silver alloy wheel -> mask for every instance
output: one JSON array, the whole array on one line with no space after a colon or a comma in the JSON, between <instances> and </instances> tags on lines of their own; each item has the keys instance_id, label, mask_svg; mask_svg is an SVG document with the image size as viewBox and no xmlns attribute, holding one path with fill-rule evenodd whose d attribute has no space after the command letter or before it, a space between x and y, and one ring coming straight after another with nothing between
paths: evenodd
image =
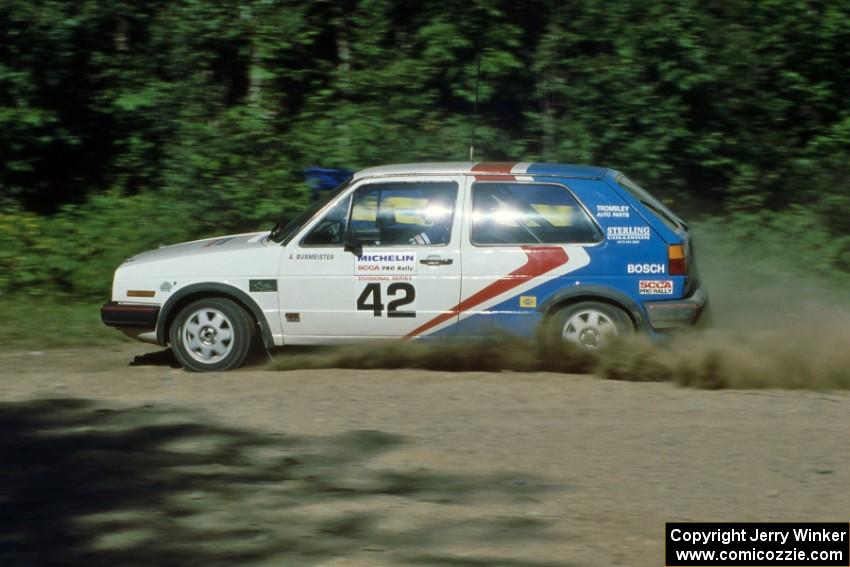
<instances>
[{"instance_id":1,"label":"silver alloy wheel","mask_svg":"<svg viewBox=\"0 0 850 567\"><path fill-rule=\"evenodd\" d=\"M618 336L618 328L614 321L606 314L595 309L585 309L575 313L567 320L562 329L562 336L565 340L579 345L585 348L594 349L603 347L612 339Z\"/></svg>"},{"instance_id":2,"label":"silver alloy wheel","mask_svg":"<svg viewBox=\"0 0 850 567\"><path fill-rule=\"evenodd\" d=\"M193 359L205 364L212 364L221 360L226 357L233 347L233 339L234 335L232 323L220 310L208 308L203 308L194 312L187 318L182 330L182 337L185 350Z\"/></svg>"}]
</instances>

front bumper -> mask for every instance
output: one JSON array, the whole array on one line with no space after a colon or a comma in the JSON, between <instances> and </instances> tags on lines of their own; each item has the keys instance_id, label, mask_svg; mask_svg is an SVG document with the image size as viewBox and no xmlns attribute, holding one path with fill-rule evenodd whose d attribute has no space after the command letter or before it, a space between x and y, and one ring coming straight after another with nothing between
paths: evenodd
<instances>
[{"instance_id":1,"label":"front bumper","mask_svg":"<svg viewBox=\"0 0 850 567\"><path fill-rule=\"evenodd\" d=\"M699 287L690 297L678 300L643 302L651 326L657 330L663 330L687 327L694 325L702 313L706 305L708 298L705 288Z\"/></svg>"},{"instance_id":2,"label":"front bumper","mask_svg":"<svg viewBox=\"0 0 850 567\"><path fill-rule=\"evenodd\" d=\"M150 305L130 304L114 302L108 302L102 306L100 312L102 321L105 325L120 328L150 329L151 330L155 329L160 308L155 305Z\"/></svg>"}]
</instances>

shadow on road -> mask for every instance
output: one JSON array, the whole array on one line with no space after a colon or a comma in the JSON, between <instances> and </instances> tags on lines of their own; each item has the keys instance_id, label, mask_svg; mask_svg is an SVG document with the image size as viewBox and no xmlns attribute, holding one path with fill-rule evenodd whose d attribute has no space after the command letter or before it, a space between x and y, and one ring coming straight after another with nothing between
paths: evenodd
<instances>
[{"instance_id":1,"label":"shadow on road","mask_svg":"<svg viewBox=\"0 0 850 567\"><path fill-rule=\"evenodd\" d=\"M134 356L133 360L129 364L129 366L167 366L173 368L180 368L181 366L174 355L170 348L164 348L166 349Z\"/></svg>"},{"instance_id":2,"label":"shadow on road","mask_svg":"<svg viewBox=\"0 0 850 567\"><path fill-rule=\"evenodd\" d=\"M395 564L503 565L555 566L563 563L505 562L472 555L457 559L443 552L446 543L511 540L511 545L547 537L548 522L509 515L453 521L439 510L464 510L462 505L484 502L512 505L536 500L552 489L538 479L518 476L464 476L431 471L389 469L369 464L375 456L403 446L404 438L377 431L353 431L330 437L301 437L259 433L216 424L207 417L182 408L148 405L124 408L106 407L87 400L65 399L0 404L0 565L192 565L235 564L312 565L352 553L371 554ZM412 523L406 515L411 506L428 511Z\"/></svg>"},{"instance_id":3,"label":"shadow on road","mask_svg":"<svg viewBox=\"0 0 850 567\"><path fill-rule=\"evenodd\" d=\"M161 350L134 356L128 366L141 366L181 368L180 364L170 348L164 348ZM249 354L243 365L243 368L261 367L269 362L269 355L261 348L255 348Z\"/></svg>"}]
</instances>

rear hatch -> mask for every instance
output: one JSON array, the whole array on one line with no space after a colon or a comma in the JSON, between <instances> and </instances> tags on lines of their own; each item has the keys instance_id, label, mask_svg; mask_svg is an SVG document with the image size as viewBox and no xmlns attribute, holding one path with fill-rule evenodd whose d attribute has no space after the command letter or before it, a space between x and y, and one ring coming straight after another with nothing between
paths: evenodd
<instances>
[{"instance_id":1,"label":"rear hatch","mask_svg":"<svg viewBox=\"0 0 850 567\"><path fill-rule=\"evenodd\" d=\"M624 175L620 173L614 181L633 199L639 202L652 217L669 229L678 238L677 242L668 242L668 266L670 275L683 275L687 276L685 295L689 295L699 284L694 251L693 239L688 224L645 189Z\"/></svg>"}]
</instances>

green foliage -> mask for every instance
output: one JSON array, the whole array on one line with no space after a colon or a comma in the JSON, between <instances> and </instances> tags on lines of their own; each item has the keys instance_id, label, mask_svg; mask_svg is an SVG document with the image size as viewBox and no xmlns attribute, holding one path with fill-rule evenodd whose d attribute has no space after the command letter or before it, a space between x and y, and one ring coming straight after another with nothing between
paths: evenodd
<instances>
[{"instance_id":1,"label":"green foliage","mask_svg":"<svg viewBox=\"0 0 850 567\"><path fill-rule=\"evenodd\" d=\"M17 210L0 215L0 286L5 292L48 298L60 296L73 300L106 298L114 269L125 259L143 250L188 239L193 234L187 223L172 222L187 215L190 207L185 204L169 202L148 194L122 198L108 194L92 197L85 206L67 206L59 213L48 218Z\"/></svg>"},{"instance_id":2,"label":"green foliage","mask_svg":"<svg viewBox=\"0 0 850 567\"><path fill-rule=\"evenodd\" d=\"M779 277L795 283L799 290L805 289L799 282L817 282L822 286L846 287L850 280L850 273L841 267L850 266L850 234L835 234L823 221L823 216L815 208L795 205L781 212L736 212L706 219L694 225L697 242L699 265L715 272L716 279L725 279L720 272L733 270L748 289L766 285L764 280L774 280Z\"/></svg>"},{"instance_id":3,"label":"green foliage","mask_svg":"<svg viewBox=\"0 0 850 567\"><path fill-rule=\"evenodd\" d=\"M158 243L260 227L306 203L302 169L311 165L358 167L390 162L466 159L474 122L476 126L476 158L593 163L620 168L677 205L697 198L713 213L732 211L747 226L777 229L777 222L812 223L803 240L823 239L822 269L850 271L850 194L844 188L850 166L850 4L802 0L708 3L686 0L652 2L572 0L562 3L467 0L358 0L303 2L292 0L189 0L144 2L89 0L0 1L0 148L3 166L0 170L0 290L45 294L60 290L87 297L104 296L116 260ZM472 116L480 60L479 117Z\"/></svg>"},{"instance_id":4,"label":"green foliage","mask_svg":"<svg viewBox=\"0 0 850 567\"><path fill-rule=\"evenodd\" d=\"M0 309L4 313L3 323L0 327L0 349L5 350L27 349L35 351L67 347L118 344L129 339L119 331L104 326L100 319L99 310L101 303L89 303L32 299L0 299Z\"/></svg>"}]
</instances>

